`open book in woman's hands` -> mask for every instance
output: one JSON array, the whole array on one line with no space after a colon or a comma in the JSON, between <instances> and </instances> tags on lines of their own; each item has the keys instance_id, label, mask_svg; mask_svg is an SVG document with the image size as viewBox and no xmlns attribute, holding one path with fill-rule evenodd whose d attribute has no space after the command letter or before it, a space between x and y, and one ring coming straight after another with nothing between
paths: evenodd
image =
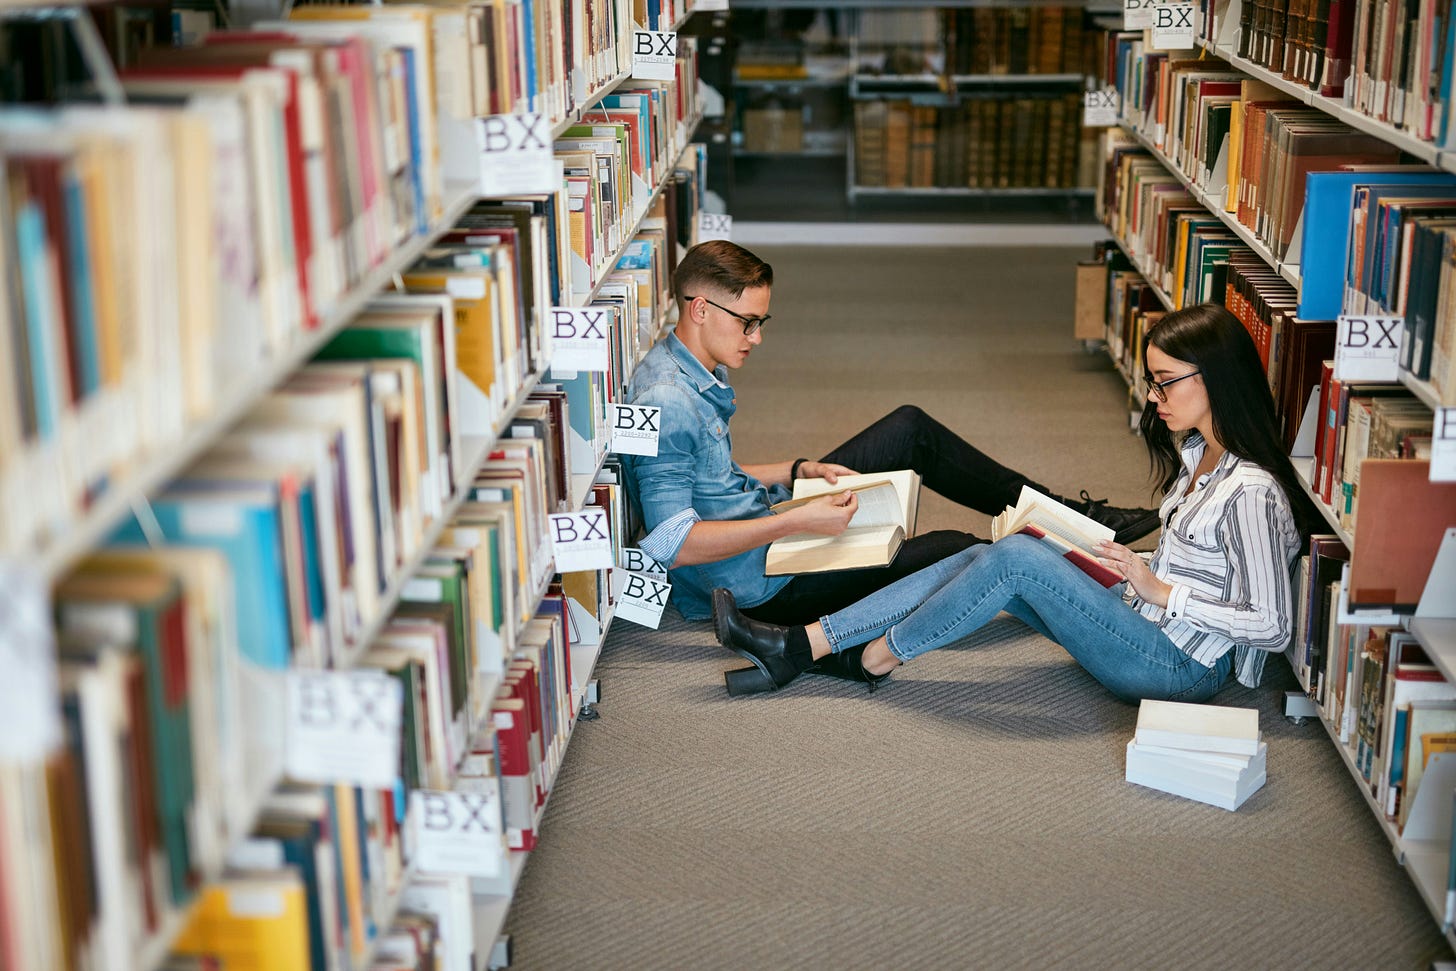
<instances>
[{"instance_id":1,"label":"open book in woman's hands","mask_svg":"<svg viewBox=\"0 0 1456 971\"><path fill-rule=\"evenodd\" d=\"M804 504L826 494L838 494L848 490L856 493L859 507L845 531L837 536L803 533L786 536L769 545L764 574L774 576L888 565L892 561L906 538L914 535L921 476L912 470L898 470L893 472L840 475L835 485L820 477L794 480L794 498L771 507L777 514Z\"/></svg>"},{"instance_id":2,"label":"open book in woman's hands","mask_svg":"<svg viewBox=\"0 0 1456 971\"><path fill-rule=\"evenodd\" d=\"M1121 576L1098 559L1095 549L1097 542L1113 540L1115 534L1113 530L1029 487L1023 485L1017 504L1009 507L992 519L992 542L1017 533L1024 533L1044 541L1058 549L1064 557L1106 588L1123 581Z\"/></svg>"}]
</instances>

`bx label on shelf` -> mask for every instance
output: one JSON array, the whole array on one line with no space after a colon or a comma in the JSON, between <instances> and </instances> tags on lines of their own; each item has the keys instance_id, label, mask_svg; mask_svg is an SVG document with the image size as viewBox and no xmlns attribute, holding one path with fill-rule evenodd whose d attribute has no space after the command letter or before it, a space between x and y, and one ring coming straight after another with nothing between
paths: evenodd
<instances>
[{"instance_id":1,"label":"bx label on shelf","mask_svg":"<svg viewBox=\"0 0 1456 971\"><path fill-rule=\"evenodd\" d=\"M659 626L662 613L667 604L671 589L670 584L653 576L639 573L628 573L618 599L616 617L653 629Z\"/></svg>"},{"instance_id":2,"label":"bx label on shelf","mask_svg":"<svg viewBox=\"0 0 1456 971\"><path fill-rule=\"evenodd\" d=\"M412 794L410 812L414 819L418 869L425 874L458 874L487 877L499 875L505 851L501 810L497 779L477 780L484 783L470 792L417 790Z\"/></svg>"},{"instance_id":3,"label":"bx label on shelf","mask_svg":"<svg viewBox=\"0 0 1456 971\"><path fill-rule=\"evenodd\" d=\"M1434 413L1429 480L1433 482L1456 482L1456 407L1438 407Z\"/></svg>"},{"instance_id":4,"label":"bx label on shelf","mask_svg":"<svg viewBox=\"0 0 1456 971\"><path fill-rule=\"evenodd\" d=\"M560 573L606 569L613 567L613 557L606 511L598 509L588 509L578 513L550 514L551 539L555 571Z\"/></svg>"},{"instance_id":5,"label":"bx label on shelf","mask_svg":"<svg viewBox=\"0 0 1456 971\"><path fill-rule=\"evenodd\" d=\"M1083 123L1084 127L1112 127L1118 124L1120 100L1119 93L1115 87L1109 86L1099 90L1084 92L1084 108Z\"/></svg>"},{"instance_id":6,"label":"bx label on shelf","mask_svg":"<svg viewBox=\"0 0 1456 971\"><path fill-rule=\"evenodd\" d=\"M656 456L658 452L661 418L661 408L654 406L642 406L613 404L610 448L613 453L647 456Z\"/></svg>"},{"instance_id":7,"label":"bx label on shelf","mask_svg":"<svg viewBox=\"0 0 1456 971\"><path fill-rule=\"evenodd\" d=\"M37 572L13 561L0 560L0 659L5 675L0 680L0 702L5 713L6 730L0 733L0 760L38 762L62 743L55 639L47 585ZM73 608L66 608L62 623L74 627Z\"/></svg>"},{"instance_id":8,"label":"bx label on shelf","mask_svg":"<svg viewBox=\"0 0 1456 971\"><path fill-rule=\"evenodd\" d=\"M698 228L698 242L704 242L712 240L719 240L732 241L732 219L731 215L712 213L703 211L699 213Z\"/></svg>"},{"instance_id":9,"label":"bx label on shelf","mask_svg":"<svg viewBox=\"0 0 1456 971\"><path fill-rule=\"evenodd\" d=\"M657 80L673 80L675 76L675 63L677 51L677 34L673 32L645 31L634 31L632 67L632 77L636 79Z\"/></svg>"},{"instance_id":10,"label":"bx label on shelf","mask_svg":"<svg viewBox=\"0 0 1456 971\"><path fill-rule=\"evenodd\" d=\"M729 0L698 0L693 5L693 12L720 12L729 10Z\"/></svg>"},{"instance_id":11,"label":"bx label on shelf","mask_svg":"<svg viewBox=\"0 0 1456 971\"><path fill-rule=\"evenodd\" d=\"M1153 15L1152 11L1156 0L1124 0L1124 28L1131 30L1147 29L1153 27Z\"/></svg>"},{"instance_id":12,"label":"bx label on shelf","mask_svg":"<svg viewBox=\"0 0 1456 971\"><path fill-rule=\"evenodd\" d=\"M392 787L397 779L400 754L402 688L401 681L382 671L289 671L287 677L287 740L286 773L296 781L326 784L340 783L370 788Z\"/></svg>"},{"instance_id":13,"label":"bx label on shelf","mask_svg":"<svg viewBox=\"0 0 1456 971\"><path fill-rule=\"evenodd\" d=\"M1404 317L1340 315L1337 319L1337 335L1334 376L1341 381L1399 381L1399 357L1404 328Z\"/></svg>"},{"instance_id":14,"label":"bx label on shelf","mask_svg":"<svg viewBox=\"0 0 1456 971\"><path fill-rule=\"evenodd\" d=\"M553 154L553 144L549 122L539 113L494 115L477 119L477 140L480 151L480 193L486 197L552 192L559 184Z\"/></svg>"},{"instance_id":15,"label":"bx label on shelf","mask_svg":"<svg viewBox=\"0 0 1456 971\"><path fill-rule=\"evenodd\" d=\"M609 369L610 357L609 334L610 315L608 310L600 308L576 308L554 307L549 309L552 350L551 364L553 372L578 371L605 371Z\"/></svg>"},{"instance_id":16,"label":"bx label on shelf","mask_svg":"<svg viewBox=\"0 0 1456 971\"><path fill-rule=\"evenodd\" d=\"M619 552L617 565L625 572L647 574L658 577L665 577L667 573L664 567L640 548L624 547Z\"/></svg>"},{"instance_id":17,"label":"bx label on shelf","mask_svg":"<svg viewBox=\"0 0 1456 971\"><path fill-rule=\"evenodd\" d=\"M1159 50L1181 50L1192 49L1195 45L1195 26L1194 19L1195 5L1190 3L1162 3L1154 6L1152 13L1152 48Z\"/></svg>"}]
</instances>

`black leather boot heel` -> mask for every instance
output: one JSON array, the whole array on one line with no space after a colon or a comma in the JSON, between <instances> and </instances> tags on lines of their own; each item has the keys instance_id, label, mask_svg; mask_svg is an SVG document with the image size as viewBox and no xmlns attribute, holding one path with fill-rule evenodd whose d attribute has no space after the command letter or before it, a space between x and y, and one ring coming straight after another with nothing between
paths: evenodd
<instances>
[{"instance_id":1,"label":"black leather boot heel","mask_svg":"<svg viewBox=\"0 0 1456 971\"><path fill-rule=\"evenodd\" d=\"M724 677L729 696L741 696L778 690L774 680L756 666L743 668L725 672Z\"/></svg>"}]
</instances>

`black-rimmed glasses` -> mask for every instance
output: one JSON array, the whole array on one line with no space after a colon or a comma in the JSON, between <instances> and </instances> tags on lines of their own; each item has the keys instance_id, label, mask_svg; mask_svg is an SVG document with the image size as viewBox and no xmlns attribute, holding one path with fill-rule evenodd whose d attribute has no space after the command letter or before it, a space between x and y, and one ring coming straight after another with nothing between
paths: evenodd
<instances>
[{"instance_id":1,"label":"black-rimmed glasses","mask_svg":"<svg viewBox=\"0 0 1456 971\"><path fill-rule=\"evenodd\" d=\"M1161 402L1166 403L1168 399L1166 389L1171 385L1201 373L1201 368L1188 373L1160 382L1149 380L1151 393Z\"/></svg>"},{"instance_id":2,"label":"black-rimmed glasses","mask_svg":"<svg viewBox=\"0 0 1456 971\"><path fill-rule=\"evenodd\" d=\"M701 297L706 303L723 311L742 323L744 336L750 336L761 328L763 324L771 319L771 315L765 315L760 317L746 316L724 307L705 297ZM700 298L685 295L684 299L690 301Z\"/></svg>"}]
</instances>

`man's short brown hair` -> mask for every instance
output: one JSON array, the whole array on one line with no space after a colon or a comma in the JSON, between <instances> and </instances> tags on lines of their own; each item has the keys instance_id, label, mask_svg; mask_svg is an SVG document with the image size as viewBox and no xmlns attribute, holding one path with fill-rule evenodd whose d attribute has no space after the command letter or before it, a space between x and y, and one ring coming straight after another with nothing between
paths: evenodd
<instances>
[{"instance_id":1,"label":"man's short brown hair","mask_svg":"<svg viewBox=\"0 0 1456 971\"><path fill-rule=\"evenodd\" d=\"M674 274L674 285L677 296L698 296L698 289L709 288L737 299L747 289L772 286L773 278L772 267L741 246L726 240L713 240L696 245L685 254Z\"/></svg>"}]
</instances>

